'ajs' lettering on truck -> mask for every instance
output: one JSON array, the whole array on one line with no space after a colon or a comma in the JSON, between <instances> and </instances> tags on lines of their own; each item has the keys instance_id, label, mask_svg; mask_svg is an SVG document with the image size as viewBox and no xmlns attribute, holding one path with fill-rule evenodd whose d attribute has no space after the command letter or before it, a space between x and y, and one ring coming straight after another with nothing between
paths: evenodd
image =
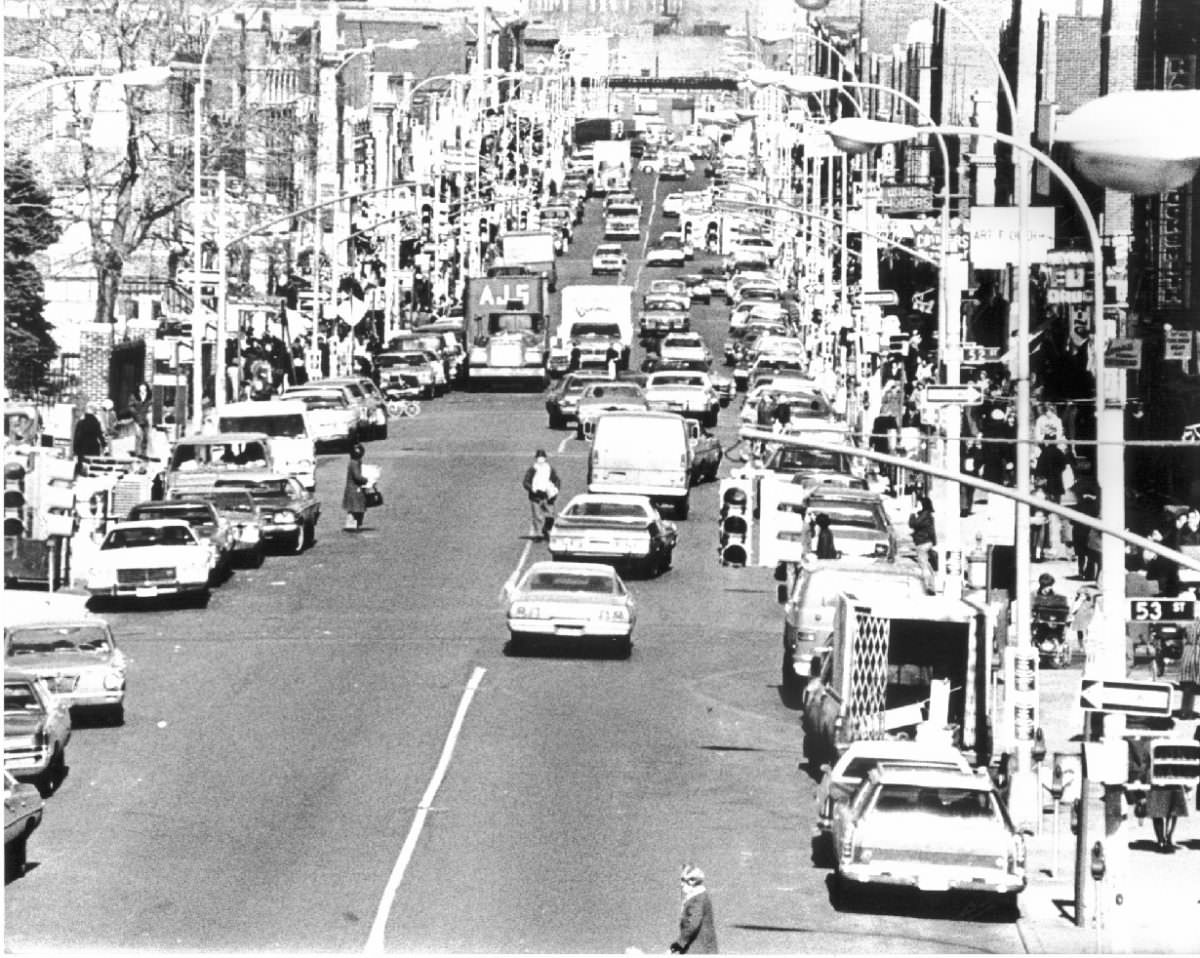
<instances>
[{"instance_id":1,"label":"'ajs' lettering on truck","mask_svg":"<svg viewBox=\"0 0 1200 958\"><path fill-rule=\"evenodd\" d=\"M522 269L526 276L469 277L466 282L464 317L464 335L468 345L467 383L473 387L492 382L517 383L538 389L544 386L548 336L546 281L544 277ZM507 273L518 267L505 267Z\"/></svg>"}]
</instances>

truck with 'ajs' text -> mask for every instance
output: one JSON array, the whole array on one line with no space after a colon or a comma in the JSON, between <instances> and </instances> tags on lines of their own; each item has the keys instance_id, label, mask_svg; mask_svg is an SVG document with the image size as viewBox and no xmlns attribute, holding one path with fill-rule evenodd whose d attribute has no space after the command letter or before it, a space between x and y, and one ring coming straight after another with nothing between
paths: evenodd
<instances>
[{"instance_id":1,"label":"truck with 'ajs' text","mask_svg":"<svg viewBox=\"0 0 1200 958\"><path fill-rule=\"evenodd\" d=\"M468 388L501 384L539 389L544 387L549 328L547 310L549 302L544 275L519 267L507 267L502 275L466 279L464 297L464 334L468 347L466 376Z\"/></svg>"},{"instance_id":2,"label":"truck with 'ajs' text","mask_svg":"<svg viewBox=\"0 0 1200 958\"><path fill-rule=\"evenodd\" d=\"M914 738L947 741L977 765L987 765L992 753L991 682L992 639L987 611L971 603L941 596L908 597L902 601L844 594L836 599L831 647L814 664L800 723L804 731L804 753L815 766L832 761L853 742L861 739Z\"/></svg>"},{"instance_id":3,"label":"truck with 'ajs' text","mask_svg":"<svg viewBox=\"0 0 1200 958\"><path fill-rule=\"evenodd\" d=\"M556 232L551 229L508 231L497 238L498 256L487 270L488 277L502 276L513 267L521 267L544 276L548 291L553 294L557 289L557 273L555 261Z\"/></svg>"},{"instance_id":4,"label":"truck with 'ajs' text","mask_svg":"<svg viewBox=\"0 0 1200 958\"><path fill-rule=\"evenodd\" d=\"M560 317L551 339L547 369L551 376L559 376L572 369L605 369L611 357L619 370L627 370L634 335L633 320L633 287L627 285L584 284L567 286L562 289Z\"/></svg>"}]
</instances>

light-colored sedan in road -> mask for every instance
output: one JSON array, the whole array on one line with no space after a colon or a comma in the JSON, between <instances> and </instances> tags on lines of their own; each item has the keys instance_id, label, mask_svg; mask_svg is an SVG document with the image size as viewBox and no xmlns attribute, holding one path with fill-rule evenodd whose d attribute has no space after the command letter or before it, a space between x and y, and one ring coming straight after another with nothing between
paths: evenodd
<instances>
[{"instance_id":1,"label":"light-colored sedan in road","mask_svg":"<svg viewBox=\"0 0 1200 958\"><path fill-rule=\"evenodd\" d=\"M86 588L95 596L130 597L140 599L155 598L166 595L187 595L203 598L208 596L212 565L212 554L209 546L201 540L186 521L173 519L121 522L109 531L94 557L86 576Z\"/></svg>"},{"instance_id":2,"label":"light-colored sedan in road","mask_svg":"<svg viewBox=\"0 0 1200 958\"><path fill-rule=\"evenodd\" d=\"M716 425L720 407L720 399L707 374L703 372L679 371L655 371L648 376L646 388L646 398L649 408L653 410L673 412L700 419L709 429Z\"/></svg>"},{"instance_id":3,"label":"light-colored sedan in road","mask_svg":"<svg viewBox=\"0 0 1200 958\"><path fill-rule=\"evenodd\" d=\"M533 564L510 591L507 613L507 623L510 635L508 652L518 652L534 640L575 639L598 643L628 658L632 649L632 634L636 619L635 602L619 575L609 565L542 561Z\"/></svg>"},{"instance_id":4,"label":"light-colored sedan in road","mask_svg":"<svg viewBox=\"0 0 1200 958\"><path fill-rule=\"evenodd\" d=\"M705 362L710 362L712 358L711 353L700 334L693 332L673 333L666 335L660 344L659 353L662 359L666 361L677 360L699 360Z\"/></svg>"},{"instance_id":5,"label":"light-colored sedan in road","mask_svg":"<svg viewBox=\"0 0 1200 958\"><path fill-rule=\"evenodd\" d=\"M952 770L881 766L871 772L850 801L839 807L833 821L833 839L837 860L834 881L835 905L844 908L852 893L871 885L901 885L927 892L963 891L999 896L1012 912L1016 910L1018 894L1027 886L1025 845L986 772L970 773Z\"/></svg>"},{"instance_id":6,"label":"light-colored sedan in road","mask_svg":"<svg viewBox=\"0 0 1200 958\"><path fill-rule=\"evenodd\" d=\"M970 773L970 764L960 751L948 745L938 745L906 740L861 740L852 743L833 766L826 764L821 767L823 776L817 790L817 830L827 835L832 829L833 818L838 808L852 797L872 769L883 763L894 766L947 769Z\"/></svg>"},{"instance_id":7,"label":"light-colored sedan in road","mask_svg":"<svg viewBox=\"0 0 1200 958\"><path fill-rule=\"evenodd\" d=\"M554 560L583 560L611 562L623 568L631 568L643 575L660 574L670 567L677 538L676 524L663 519L647 497L634 495L586 493L574 497L559 514L549 536L549 549Z\"/></svg>"}]
</instances>

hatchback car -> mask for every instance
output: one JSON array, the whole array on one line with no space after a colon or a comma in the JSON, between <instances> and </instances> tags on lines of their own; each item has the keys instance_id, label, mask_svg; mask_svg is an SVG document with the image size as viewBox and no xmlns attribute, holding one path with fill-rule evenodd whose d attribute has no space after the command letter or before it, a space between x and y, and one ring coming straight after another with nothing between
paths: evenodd
<instances>
[{"instance_id":1,"label":"hatchback car","mask_svg":"<svg viewBox=\"0 0 1200 958\"><path fill-rule=\"evenodd\" d=\"M534 640L575 639L597 642L625 657L632 652L632 635L636 620L636 606L632 596L616 571L609 565L541 561L533 564L510 591L506 618L510 637L507 648L510 653L522 651Z\"/></svg>"}]
</instances>

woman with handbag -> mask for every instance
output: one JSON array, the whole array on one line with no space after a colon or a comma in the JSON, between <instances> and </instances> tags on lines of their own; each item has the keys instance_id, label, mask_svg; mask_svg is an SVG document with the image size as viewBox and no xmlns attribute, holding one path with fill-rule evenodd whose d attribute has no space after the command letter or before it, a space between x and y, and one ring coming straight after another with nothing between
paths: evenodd
<instances>
[{"instance_id":1,"label":"woman with handbag","mask_svg":"<svg viewBox=\"0 0 1200 958\"><path fill-rule=\"evenodd\" d=\"M369 482L364 474L362 461L365 451L361 443L354 443L350 450L342 506L347 515L342 531L357 531L361 529L365 512L368 507L366 493Z\"/></svg>"}]
</instances>

